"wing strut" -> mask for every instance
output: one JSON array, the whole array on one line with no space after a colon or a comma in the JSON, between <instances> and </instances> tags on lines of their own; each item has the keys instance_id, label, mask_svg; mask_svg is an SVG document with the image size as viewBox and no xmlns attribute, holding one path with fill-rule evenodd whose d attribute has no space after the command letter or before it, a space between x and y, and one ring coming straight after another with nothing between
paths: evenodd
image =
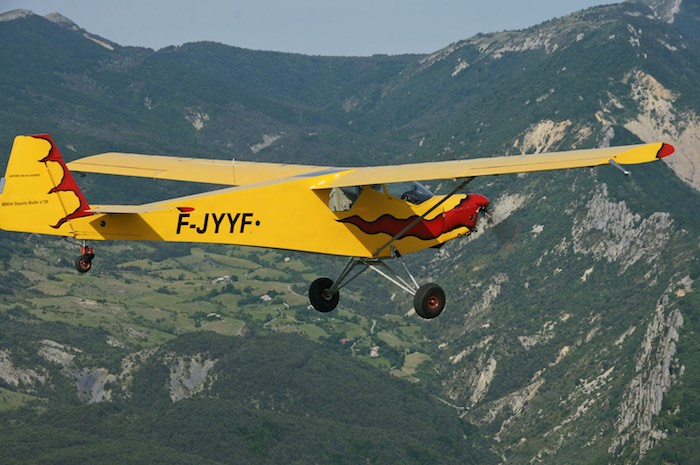
<instances>
[{"instance_id":1,"label":"wing strut","mask_svg":"<svg viewBox=\"0 0 700 465\"><path fill-rule=\"evenodd\" d=\"M389 247L396 241L400 239L409 231L432 212L438 208L459 191L475 179L475 176L471 176L462 179L460 183L455 188L432 207L418 217L388 241L373 252L373 257L375 258L379 257L380 253Z\"/></svg>"},{"instance_id":2,"label":"wing strut","mask_svg":"<svg viewBox=\"0 0 700 465\"><path fill-rule=\"evenodd\" d=\"M622 172L624 175L629 176L631 173L631 171L627 170L613 159L609 159L611 160L608 160L610 164Z\"/></svg>"}]
</instances>

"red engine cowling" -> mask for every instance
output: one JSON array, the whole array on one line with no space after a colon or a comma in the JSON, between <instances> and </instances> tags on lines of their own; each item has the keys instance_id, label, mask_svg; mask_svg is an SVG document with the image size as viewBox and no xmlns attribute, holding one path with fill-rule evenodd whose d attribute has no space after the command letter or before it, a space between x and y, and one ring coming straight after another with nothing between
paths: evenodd
<instances>
[{"instance_id":1,"label":"red engine cowling","mask_svg":"<svg viewBox=\"0 0 700 465\"><path fill-rule=\"evenodd\" d=\"M468 194L465 199L452 209L444 213L444 232L451 231L459 227L465 226L471 230L475 228L478 218L479 212L487 208L490 204L489 199L481 194Z\"/></svg>"}]
</instances>

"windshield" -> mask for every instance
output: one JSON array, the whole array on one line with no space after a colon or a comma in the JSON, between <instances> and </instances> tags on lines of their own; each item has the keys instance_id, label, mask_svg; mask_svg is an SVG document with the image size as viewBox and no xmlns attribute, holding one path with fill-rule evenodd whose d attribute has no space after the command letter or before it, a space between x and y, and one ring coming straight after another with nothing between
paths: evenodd
<instances>
[{"instance_id":1,"label":"windshield","mask_svg":"<svg viewBox=\"0 0 700 465\"><path fill-rule=\"evenodd\" d=\"M414 204L420 204L433 197L434 195L427 187L417 182L411 182L409 183L400 183L392 185L389 189L391 193L395 193L395 195L400 196L401 199Z\"/></svg>"}]
</instances>

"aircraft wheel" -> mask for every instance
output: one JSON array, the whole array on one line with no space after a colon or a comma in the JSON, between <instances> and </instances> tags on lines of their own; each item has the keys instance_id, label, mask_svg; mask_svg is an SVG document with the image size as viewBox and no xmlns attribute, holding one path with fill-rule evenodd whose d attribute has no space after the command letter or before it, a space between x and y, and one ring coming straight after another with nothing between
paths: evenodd
<instances>
[{"instance_id":1,"label":"aircraft wheel","mask_svg":"<svg viewBox=\"0 0 700 465\"><path fill-rule=\"evenodd\" d=\"M339 293L337 292L331 295L328 291L334 283L330 278L318 278L310 285L309 292L309 298L312 305L317 311L324 313L329 312L336 308L339 302Z\"/></svg>"},{"instance_id":2,"label":"aircraft wheel","mask_svg":"<svg viewBox=\"0 0 700 465\"><path fill-rule=\"evenodd\" d=\"M438 285L433 283L428 283L419 288L414 297L414 307L419 316L425 319L431 319L437 317L443 311L446 301L444 290Z\"/></svg>"},{"instance_id":3,"label":"aircraft wheel","mask_svg":"<svg viewBox=\"0 0 700 465\"><path fill-rule=\"evenodd\" d=\"M83 254L76 259L74 263L76 270L80 272L80 273L84 273L88 272L91 268L92 264L92 260L95 256L91 254Z\"/></svg>"}]
</instances>

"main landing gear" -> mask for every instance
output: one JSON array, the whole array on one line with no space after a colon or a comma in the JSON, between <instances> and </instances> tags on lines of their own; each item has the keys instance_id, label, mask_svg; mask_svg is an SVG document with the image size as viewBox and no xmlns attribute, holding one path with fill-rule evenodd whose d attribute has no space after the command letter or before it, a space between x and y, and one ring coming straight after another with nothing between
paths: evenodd
<instances>
[{"instance_id":1,"label":"main landing gear","mask_svg":"<svg viewBox=\"0 0 700 465\"><path fill-rule=\"evenodd\" d=\"M423 318L430 319L437 317L443 311L446 302L445 293L439 285L430 283L419 286L417 282L404 263L398 251L393 250L393 254L400 262L408 278L406 279L398 274L387 264L385 259L350 258L346 266L335 281L325 277L316 279L309 288L309 298L312 305L317 311L324 313L332 311L339 303L339 293L340 289L368 270L374 271L414 297L413 302L416 313ZM355 269L359 267L359 272Z\"/></svg>"},{"instance_id":2,"label":"main landing gear","mask_svg":"<svg viewBox=\"0 0 700 465\"><path fill-rule=\"evenodd\" d=\"M80 246L81 255L76 258L74 262L74 266L78 272L83 273L89 272L92 266L92 261L95 256L93 248L87 245L86 241L83 241ZM68 240L69 242L74 243L73 241Z\"/></svg>"}]
</instances>

